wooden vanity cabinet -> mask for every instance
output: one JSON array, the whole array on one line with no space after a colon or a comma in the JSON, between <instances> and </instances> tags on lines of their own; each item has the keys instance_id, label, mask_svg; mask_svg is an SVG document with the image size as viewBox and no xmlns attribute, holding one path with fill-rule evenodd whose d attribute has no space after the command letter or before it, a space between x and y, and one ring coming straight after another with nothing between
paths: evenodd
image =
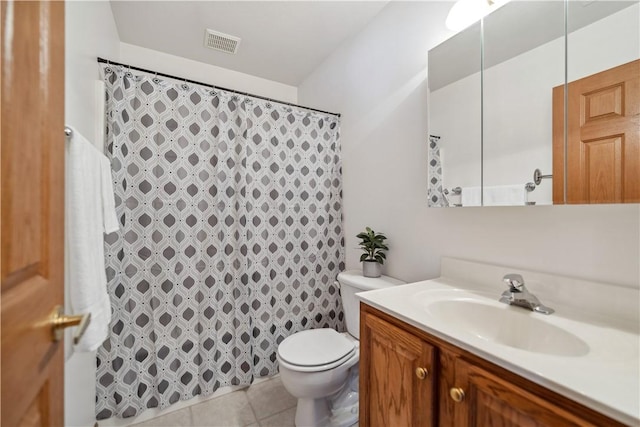
<instances>
[{"instance_id":1,"label":"wooden vanity cabinet","mask_svg":"<svg viewBox=\"0 0 640 427\"><path fill-rule=\"evenodd\" d=\"M364 314L361 328L360 355L360 390L366 390L367 411L360 411L360 426L436 426L434 413L435 407L435 379L432 372L436 369L434 347L417 336L371 314ZM361 393L361 406L363 393ZM367 369L363 370L364 365Z\"/></svg>"},{"instance_id":2,"label":"wooden vanity cabinet","mask_svg":"<svg viewBox=\"0 0 640 427\"><path fill-rule=\"evenodd\" d=\"M587 420L574 415L555 404L543 398L537 396L489 372L462 359L457 359L455 363L455 386L457 390L443 398L449 402L441 402L445 405L452 406L453 422L443 425L461 426L507 426L534 427L551 426L556 427L595 426ZM463 397L458 394L461 389L464 393ZM462 397L461 401L455 401L454 398Z\"/></svg>"},{"instance_id":3,"label":"wooden vanity cabinet","mask_svg":"<svg viewBox=\"0 0 640 427\"><path fill-rule=\"evenodd\" d=\"M623 426L618 422L457 347L371 307L363 303L361 307L360 348L360 427L475 426L479 427L494 426L504 427Z\"/></svg>"}]
</instances>

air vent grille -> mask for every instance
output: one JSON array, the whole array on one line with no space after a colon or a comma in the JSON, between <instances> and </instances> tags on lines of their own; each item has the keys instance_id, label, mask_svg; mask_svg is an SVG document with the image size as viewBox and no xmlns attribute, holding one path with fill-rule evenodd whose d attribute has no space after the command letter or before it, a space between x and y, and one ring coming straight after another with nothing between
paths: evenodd
<instances>
[{"instance_id":1,"label":"air vent grille","mask_svg":"<svg viewBox=\"0 0 640 427\"><path fill-rule=\"evenodd\" d=\"M206 29L205 36L204 45L209 48L227 53L234 54L236 53L241 40L240 38L219 32L208 29Z\"/></svg>"}]
</instances>

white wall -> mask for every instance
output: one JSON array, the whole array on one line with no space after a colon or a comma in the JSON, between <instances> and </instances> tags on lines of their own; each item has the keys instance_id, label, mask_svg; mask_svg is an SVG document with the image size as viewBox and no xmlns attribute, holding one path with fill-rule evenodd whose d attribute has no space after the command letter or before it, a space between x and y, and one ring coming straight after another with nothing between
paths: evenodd
<instances>
[{"instance_id":1,"label":"white wall","mask_svg":"<svg viewBox=\"0 0 640 427\"><path fill-rule=\"evenodd\" d=\"M569 34L568 39L568 51L569 65L567 71L570 82L637 59L640 54L640 38L638 34L638 26L640 22L640 4L636 4L620 11Z\"/></svg>"},{"instance_id":2,"label":"white wall","mask_svg":"<svg viewBox=\"0 0 640 427\"><path fill-rule=\"evenodd\" d=\"M222 87L293 103L297 103L297 88L292 86L243 73L211 65L126 43L120 43L120 62L142 68L160 72Z\"/></svg>"},{"instance_id":3,"label":"white wall","mask_svg":"<svg viewBox=\"0 0 640 427\"><path fill-rule=\"evenodd\" d=\"M427 208L427 96L426 67L427 51L445 38L444 21L451 3L427 2L391 2L363 31L346 43L323 63L299 88L300 103L343 113L341 132L343 150L345 235L348 268L359 268L356 234L367 225L387 234L391 249L385 266L387 274L410 281L438 277L440 256L451 256L640 288L640 205L501 207L450 209Z\"/></svg>"},{"instance_id":4,"label":"white wall","mask_svg":"<svg viewBox=\"0 0 640 427\"><path fill-rule=\"evenodd\" d=\"M96 57L119 58L120 42L109 2L105 1L71 1L66 3L65 10L66 23L65 28L65 120L67 124L73 126L86 137L92 140L94 135L98 116L96 109L95 82L101 80L96 62Z\"/></svg>"}]
</instances>

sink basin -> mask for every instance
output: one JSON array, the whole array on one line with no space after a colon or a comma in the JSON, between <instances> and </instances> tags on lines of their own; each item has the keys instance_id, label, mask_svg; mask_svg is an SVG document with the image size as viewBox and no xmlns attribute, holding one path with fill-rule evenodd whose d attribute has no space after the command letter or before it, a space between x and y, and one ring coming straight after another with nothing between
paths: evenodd
<instances>
[{"instance_id":1,"label":"sink basin","mask_svg":"<svg viewBox=\"0 0 640 427\"><path fill-rule=\"evenodd\" d=\"M531 352L560 356L575 357L583 356L589 353L589 347L582 339L563 329L538 318L541 314L530 312L525 309L497 303L493 304L479 300L460 298L454 299L438 300L426 303L424 307L431 316L467 334L471 334L483 340Z\"/></svg>"}]
</instances>

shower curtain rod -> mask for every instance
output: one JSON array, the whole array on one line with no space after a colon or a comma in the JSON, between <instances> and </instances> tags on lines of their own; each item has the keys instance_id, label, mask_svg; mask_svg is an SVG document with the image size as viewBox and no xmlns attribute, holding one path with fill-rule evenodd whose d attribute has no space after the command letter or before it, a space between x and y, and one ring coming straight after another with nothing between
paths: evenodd
<instances>
[{"instance_id":1,"label":"shower curtain rod","mask_svg":"<svg viewBox=\"0 0 640 427\"><path fill-rule=\"evenodd\" d=\"M248 96L281 104L300 108L316 112L333 115L341 118L341 113L335 113L308 107L279 100L236 90L213 85L201 82L167 74L125 64L98 57L97 60L98 63L105 63L111 65L121 66L126 67L131 70L134 70L181 81L230 92L241 95Z\"/></svg>"}]
</instances>

